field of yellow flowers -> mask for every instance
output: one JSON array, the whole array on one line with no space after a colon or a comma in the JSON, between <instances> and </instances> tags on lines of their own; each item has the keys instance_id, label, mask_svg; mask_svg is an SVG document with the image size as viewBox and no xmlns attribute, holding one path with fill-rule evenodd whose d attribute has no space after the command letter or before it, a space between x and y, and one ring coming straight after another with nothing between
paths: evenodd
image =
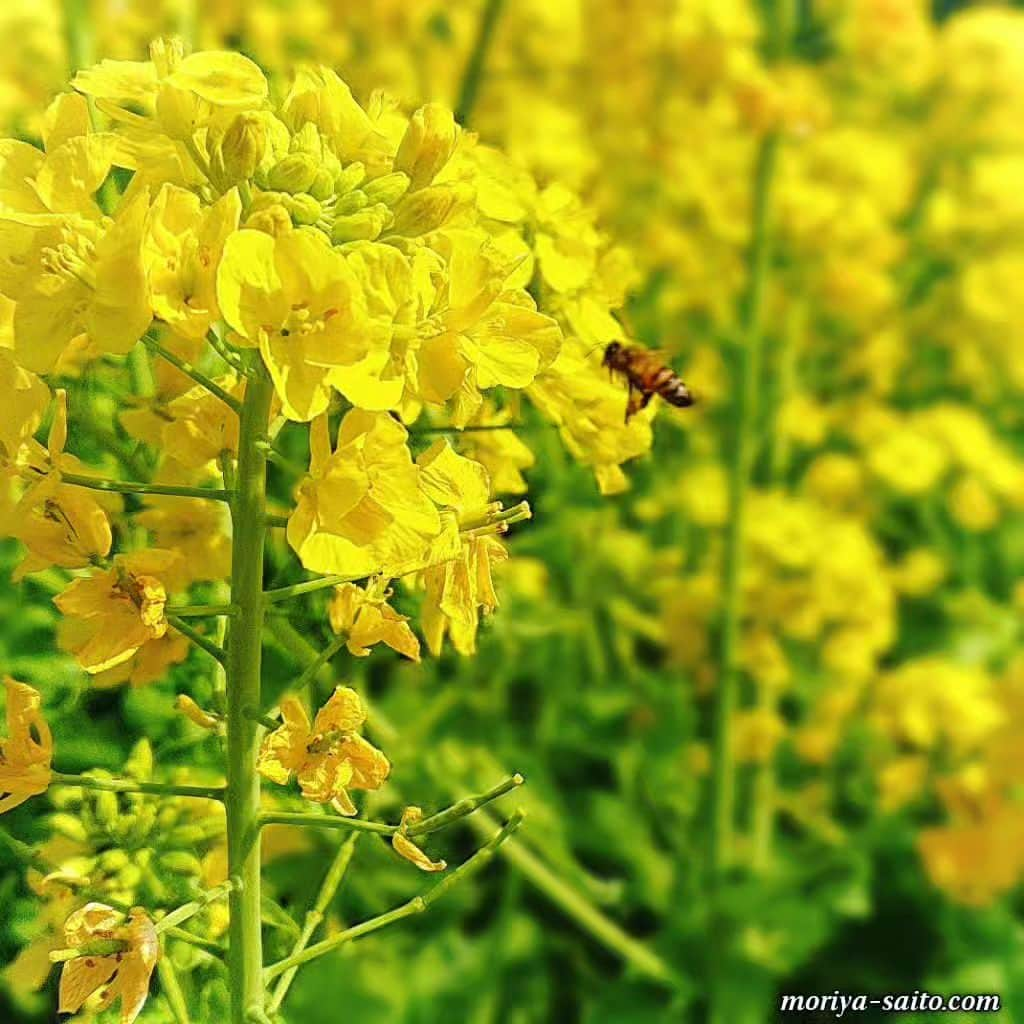
<instances>
[{"instance_id":1,"label":"field of yellow flowers","mask_svg":"<svg viewBox=\"0 0 1024 1024\"><path fill-rule=\"evenodd\" d=\"M837 1020L833 1009L781 1015L782 995L905 994L904 1021L1024 1021L1024 93L1024 11L1011 4L902 0L8 0L0 15L0 589L0 1021L105 1024L647 1024ZM922 992L998 994L999 1013L925 1013Z\"/></svg>"}]
</instances>

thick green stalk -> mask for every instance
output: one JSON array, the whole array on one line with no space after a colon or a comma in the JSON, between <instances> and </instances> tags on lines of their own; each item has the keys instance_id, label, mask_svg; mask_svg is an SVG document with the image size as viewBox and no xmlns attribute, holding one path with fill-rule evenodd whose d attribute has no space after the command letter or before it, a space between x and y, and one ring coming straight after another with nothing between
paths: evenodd
<instances>
[{"instance_id":1,"label":"thick green stalk","mask_svg":"<svg viewBox=\"0 0 1024 1024\"><path fill-rule=\"evenodd\" d=\"M500 16L503 0L486 0L474 45L464 73L455 110L456 119L464 126L468 126L477 101L479 90L483 80L486 61L496 26Z\"/></svg>"},{"instance_id":2,"label":"thick green stalk","mask_svg":"<svg viewBox=\"0 0 1024 1024\"><path fill-rule=\"evenodd\" d=\"M247 707L260 707L262 633L264 616L263 577L266 501L266 459L258 443L265 440L273 386L259 358L253 360L240 415L237 483L231 510L233 525L231 603L239 609L231 624L226 661L228 785L226 801L229 875L236 885L230 895L229 968L231 987L231 1024L244 1024L251 1009L262 1010L265 1001L262 968L261 899L259 822L260 784L256 766L261 728L244 713Z\"/></svg>"},{"instance_id":3,"label":"thick green stalk","mask_svg":"<svg viewBox=\"0 0 1024 1024\"><path fill-rule=\"evenodd\" d=\"M736 350L734 437L730 468L728 512L722 580L723 608L721 627L718 683L716 693L712 780L709 866L713 883L727 868L731 857L735 810L735 768L730 724L737 704L739 640L743 611L741 586L746 500L750 479L762 350L762 308L771 257L769 219L771 187L778 149L778 136L768 135L761 144L756 161L753 195L753 229L749 254L749 284L741 312L741 338Z\"/></svg>"}]
</instances>

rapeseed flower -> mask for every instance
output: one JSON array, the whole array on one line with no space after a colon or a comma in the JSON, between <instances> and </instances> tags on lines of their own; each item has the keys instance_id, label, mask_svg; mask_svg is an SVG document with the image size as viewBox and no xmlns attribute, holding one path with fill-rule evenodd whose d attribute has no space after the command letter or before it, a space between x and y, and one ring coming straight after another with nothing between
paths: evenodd
<instances>
[{"instance_id":1,"label":"rapeseed flower","mask_svg":"<svg viewBox=\"0 0 1024 1024\"><path fill-rule=\"evenodd\" d=\"M6 676L4 683L6 694L7 739L0 741L0 814L12 809L31 797L46 792L50 782L53 745L51 732L41 712L42 703L40 695L34 688Z\"/></svg>"}]
</instances>

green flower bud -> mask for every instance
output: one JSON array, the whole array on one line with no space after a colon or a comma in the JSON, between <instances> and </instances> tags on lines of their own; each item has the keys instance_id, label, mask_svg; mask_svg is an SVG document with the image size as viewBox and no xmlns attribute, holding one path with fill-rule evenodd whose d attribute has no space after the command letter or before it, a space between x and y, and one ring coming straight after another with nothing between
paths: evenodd
<instances>
[{"instance_id":1,"label":"green flower bud","mask_svg":"<svg viewBox=\"0 0 1024 1024\"><path fill-rule=\"evenodd\" d=\"M131 862L128 855L124 850L118 849L113 849L102 852L97 859L97 863L101 870L110 874L120 871Z\"/></svg>"},{"instance_id":2,"label":"green flower bud","mask_svg":"<svg viewBox=\"0 0 1024 1024\"><path fill-rule=\"evenodd\" d=\"M170 872L187 875L199 875L202 871L202 865L198 858L192 854L185 851L170 851L160 856L159 861L160 866Z\"/></svg>"},{"instance_id":3,"label":"green flower bud","mask_svg":"<svg viewBox=\"0 0 1024 1024\"><path fill-rule=\"evenodd\" d=\"M457 145L459 129L450 110L440 104L433 103L423 106L412 115L394 161L394 169L406 173L410 179L410 188L414 191L428 186L449 161Z\"/></svg>"},{"instance_id":4,"label":"green flower bud","mask_svg":"<svg viewBox=\"0 0 1024 1024\"><path fill-rule=\"evenodd\" d=\"M365 181L366 175L364 164L357 162L350 164L335 175L335 190L338 195L342 195L353 189L357 188Z\"/></svg>"},{"instance_id":5,"label":"green flower bud","mask_svg":"<svg viewBox=\"0 0 1024 1024\"><path fill-rule=\"evenodd\" d=\"M143 878L143 870L139 865L129 862L118 873L116 879L117 885L124 889L131 892L137 889L141 883Z\"/></svg>"},{"instance_id":6,"label":"green flower bud","mask_svg":"<svg viewBox=\"0 0 1024 1024\"><path fill-rule=\"evenodd\" d=\"M117 794L110 792L101 791L96 793L94 802L96 817L100 824L109 831L115 831L121 816L120 806Z\"/></svg>"},{"instance_id":7,"label":"green flower bud","mask_svg":"<svg viewBox=\"0 0 1024 1024\"><path fill-rule=\"evenodd\" d=\"M177 827L167 833L166 838L167 845L177 847L193 847L202 842L208 837L202 825L192 824L185 824Z\"/></svg>"},{"instance_id":8,"label":"green flower bud","mask_svg":"<svg viewBox=\"0 0 1024 1024\"><path fill-rule=\"evenodd\" d=\"M308 192L318 172L318 164L311 155L303 153L294 153L285 157L274 165L267 174L267 182L270 188L292 194Z\"/></svg>"},{"instance_id":9,"label":"green flower bud","mask_svg":"<svg viewBox=\"0 0 1024 1024\"><path fill-rule=\"evenodd\" d=\"M320 201L328 200L334 193L334 175L326 167L320 167L317 171L316 175L308 190L313 197Z\"/></svg>"},{"instance_id":10,"label":"green flower bud","mask_svg":"<svg viewBox=\"0 0 1024 1024\"><path fill-rule=\"evenodd\" d=\"M315 225L322 215L322 206L311 196L305 193L293 196L287 196L283 204L290 214L293 222L297 225Z\"/></svg>"},{"instance_id":11,"label":"green flower bud","mask_svg":"<svg viewBox=\"0 0 1024 1024\"><path fill-rule=\"evenodd\" d=\"M387 207L377 204L350 215L336 218L332 226L331 239L334 244L343 244L350 241L363 240L373 240L377 238L391 219L391 212Z\"/></svg>"},{"instance_id":12,"label":"green flower bud","mask_svg":"<svg viewBox=\"0 0 1024 1024\"><path fill-rule=\"evenodd\" d=\"M334 206L334 212L336 216L347 216L356 213L365 208L369 205L369 200L365 192L360 189L356 189L342 196L340 196Z\"/></svg>"},{"instance_id":13,"label":"green flower bud","mask_svg":"<svg viewBox=\"0 0 1024 1024\"><path fill-rule=\"evenodd\" d=\"M63 812L59 812L50 816L49 823L53 831L69 839L80 842L86 842L88 838L88 833L80 818Z\"/></svg>"},{"instance_id":14,"label":"green flower bud","mask_svg":"<svg viewBox=\"0 0 1024 1024\"><path fill-rule=\"evenodd\" d=\"M410 185L410 178L405 173L392 173L380 177L368 182L363 186L362 190L371 201L393 206L406 193Z\"/></svg>"}]
</instances>

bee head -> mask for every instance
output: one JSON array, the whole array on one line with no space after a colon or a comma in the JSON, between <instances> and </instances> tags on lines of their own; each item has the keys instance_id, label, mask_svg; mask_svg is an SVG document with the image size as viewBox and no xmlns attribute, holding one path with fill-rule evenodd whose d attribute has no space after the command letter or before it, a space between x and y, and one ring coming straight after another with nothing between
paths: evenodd
<instances>
[{"instance_id":1,"label":"bee head","mask_svg":"<svg viewBox=\"0 0 1024 1024\"><path fill-rule=\"evenodd\" d=\"M617 341L613 341L606 346L602 360L603 365L610 365L620 351L622 347L621 343Z\"/></svg>"}]
</instances>

